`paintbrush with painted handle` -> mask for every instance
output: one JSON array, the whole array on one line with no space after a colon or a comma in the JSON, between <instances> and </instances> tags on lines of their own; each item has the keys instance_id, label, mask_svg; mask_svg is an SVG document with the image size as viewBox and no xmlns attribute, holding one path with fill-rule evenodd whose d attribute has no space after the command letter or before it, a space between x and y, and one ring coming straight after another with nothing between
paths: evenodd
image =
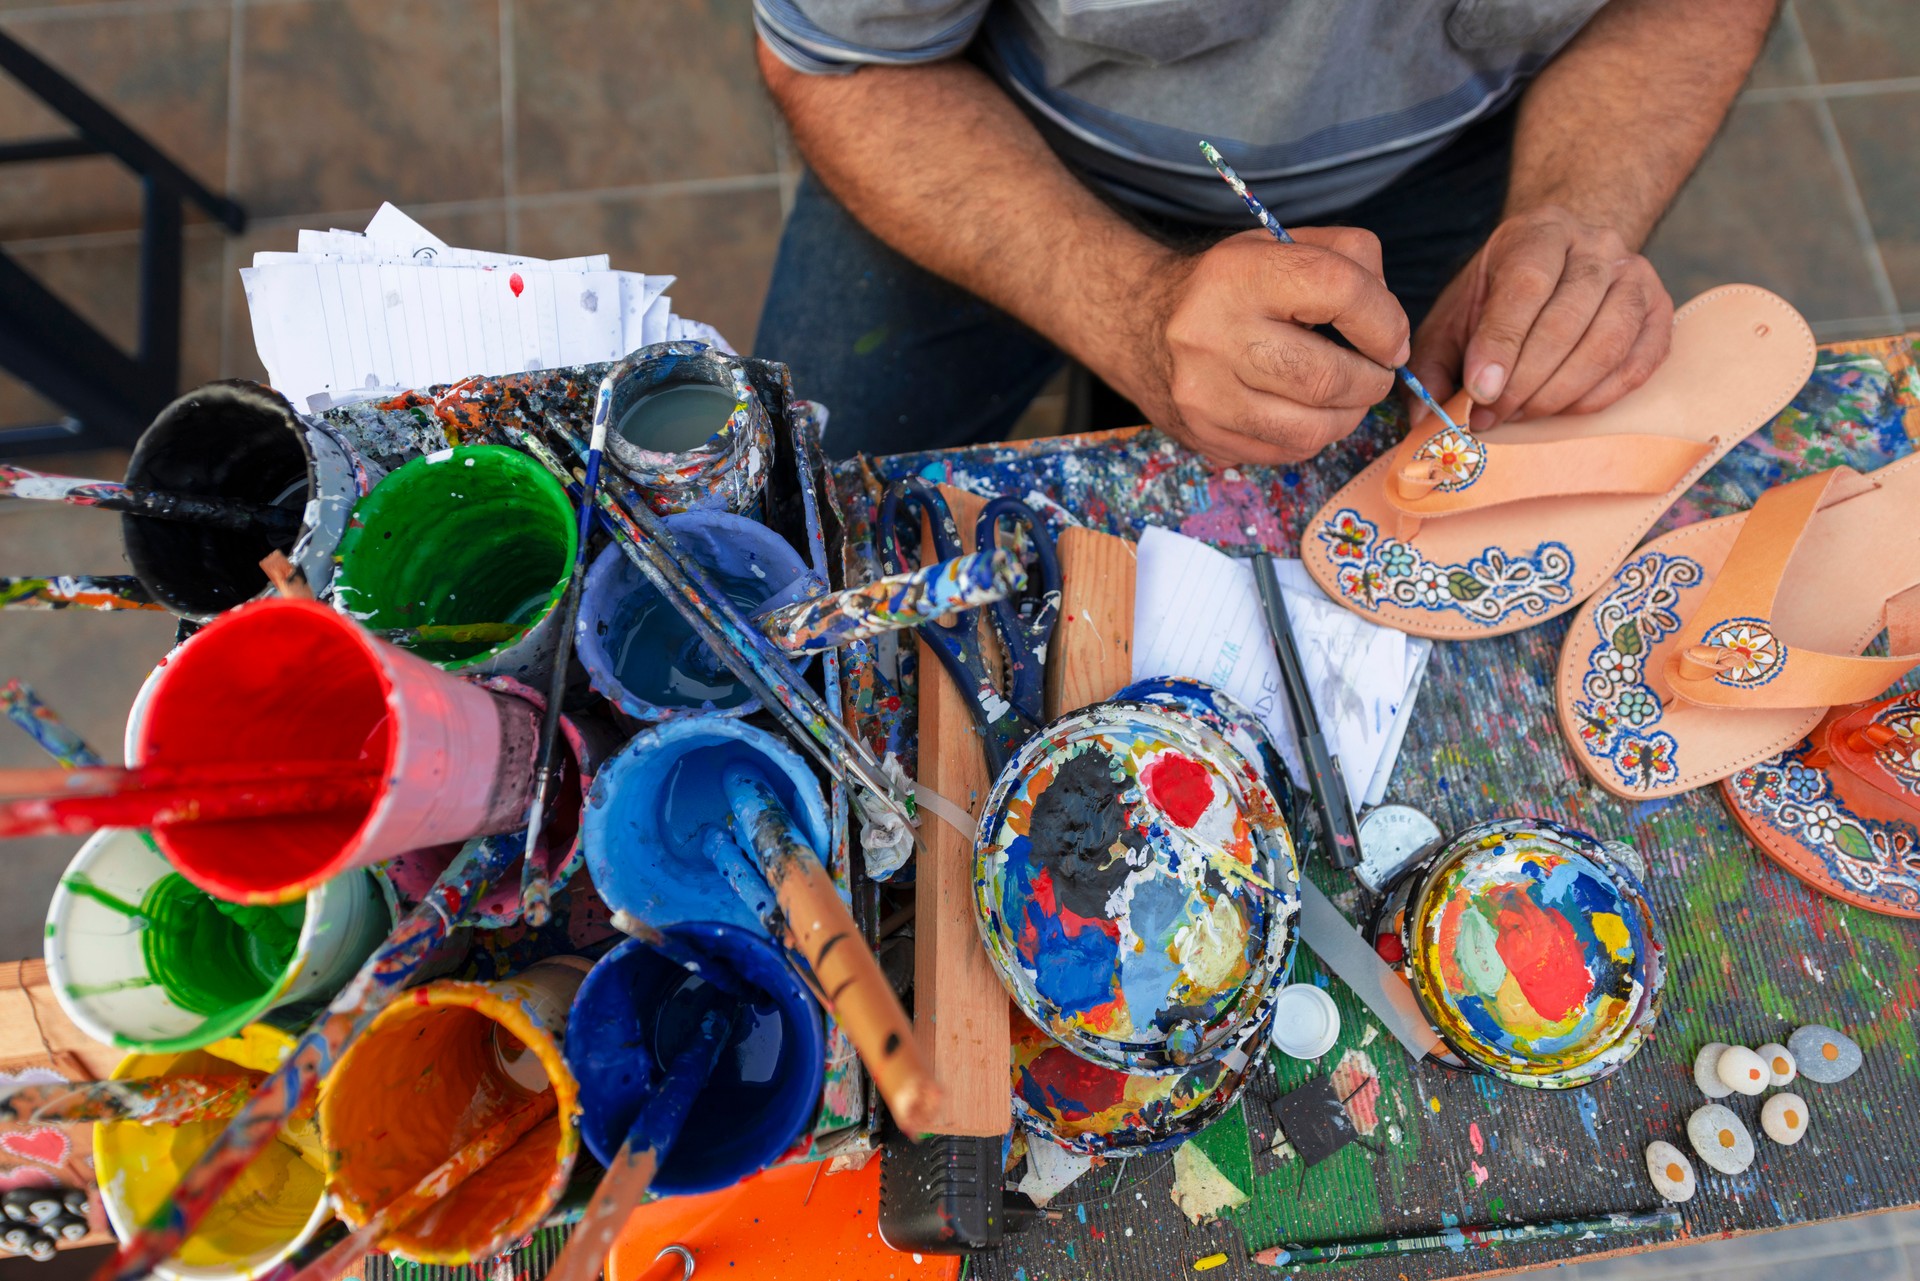
<instances>
[{"instance_id":1,"label":"paintbrush with painted handle","mask_svg":"<svg viewBox=\"0 0 1920 1281\"><path fill-rule=\"evenodd\" d=\"M107 611L165 611L166 607L155 601L136 577L125 575L49 575L39 576L0 577L0 610L49 610L72 609Z\"/></svg>"},{"instance_id":2,"label":"paintbrush with painted handle","mask_svg":"<svg viewBox=\"0 0 1920 1281\"><path fill-rule=\"evenodd\" d=\"M1482 1248L1575 1238L1596 1239L1655 1233L1668 1234L1678 1230L1683 1222L1678 1210L1668 1206L1660 1210L1611 1214L1590 1219L1468 1227L1447 1227L1410 1235L1308 1246L1296 1245L1276 1247L1255 1253L1253 1261L1264 1266L1296 1268L1305 1265L1323 1265L1345 1260Z\"/></svg>"},{"instance_id":3,"label":"paintbrush with painted handle","mask_svg":"<svg viewBox=\"0 0 1920 1281\"><path fill-rule=\"evenodd\" d=\"M420 968L502 876L518 852L509 842L468 842L411 913L407 914L297 1043L288 1059L260 1084L243 1108L94 1277L92 1281L145 1281L156 1265L175 1254L238 1177L276 1140L284 1124L306 1100L319 1081L391 1001L417 976Z\"/></svg>"},{"instance_id":4,"label":"paintbrush with painted handle","mask_svg":"<svg viewBox=\"0 0 1920 1281\"><path fill-rule=\"evenodd\" d=\"M69 1125L99 1122L129 1122L145 1125L178 1125L226 1118L236 1112L259 1081L256 1075L181 1075L70 1083L39 1083L16 1086L0 1095L0 1120L24 1124Z\"/></svg>"},{"instance_id":5,"label":"paintbrush with painted handle","mask_svg":"<svg viewBox=\"0 0 1920 1281\"><path fill-rule=\"evenodd\" d=\"M664 1079L634 1123L587 1206L576 1229L544 1281L595 1281L621 1228L649 1188L660 1165L675 1143L697 1096L705 1086L734 1031L741 1008L736 1004L730 1009L708 1009L692 1041L675 1056Z\"/></svg>"},{"instance_id":6,"label":"paintbrush with painted handle","mask_svg":"<svg viewBox=\"0 0 1920 1281\"><path fill-rule=\"evenodd\" d=\"M370 761L299 760L275 762L229 762L121 767L100 765L75 768L0 769L0 797L35 796L45 793L72 796L114 795L156 789L182 789L200 786L260 786L283 782L341 783L351 785L378 773Z\"/></svg>"},{"instance_id":7,"label":"paintbrush with painted handle","mask_svg":"<svg viewBox=\"0 0 1920 1281\"><path fill-rule=\"evenodd\" d=\"M17 679L10 679L0 686L0 704L7 718L29 736L66 771L105 764L102 758L25 684Z\"/></svg>"},{"instance_id":8,"label":"paintbrush with painted handle","mask_svg":"<svg viewBox=\"0 0 1920 1281\"><path fill-rule=\"evenodd\" d=\"M616 546L683 618L695 634L780 722L790 737L835 778L851 775L865 790L853 796L869 823L898 824L918 843L911 798L898 792L866 744L854 735L804 681L783 652L765 639L697 563L678 557L669 532L642 500L623 505L604 485L594 499ZM522 429L506 427L509 438L571 490L576 482L547 444ZM616 476L613 487L639 497ZM577 453L578 441L559 433Z\"/></svg>"},{"instance_id":9,"label":"paintbrush with painted handle","mask_svg":"<svg viewBox=\"0 0 1920 1281\"><path fill-rule=\"evenodd\" d=\"M943 1095L913 1036L912 1026L824 865L777 795L758 772L738 765L727 768L721 783L735 820L739 844L751 855L780 905L794 946L812 970L832 1014L854 1046L901 1129L911 1135L928 1131Z\"/></svg>"},{"instance_id":10,"label":"paintbrush with painted handle","mask_svg":"<svg viewBox=\"0 0 1920 1281\"><path fill-rule=\"evenodd\" d=\"M1250 192L1242 179L1211 144L1203 141L1198 144L1207 160L1240 198L1257 221L1279 242L1290 245L1297 243L1259 199ZM1405 387L1410 391L1449 429L1460 430L1439 403L1407 366L1399 365L1392 370Z\"/></svg>"},{"instance_id":11,"label":"paintbrush with painted handle","mask_svg":"<svg viewBox=\"0 0 1920 1281\"><path fill-rule=\"evenodd\" d=\"M84 834L108 827L150 828L175 824L243 820L290 815L327 813L368 806L376 796L380 780L370 773L331 779L270 779L232 783L206 783L191 787L159 787L104 794L27 798L0 803L0 839L66 834Z\"/></svg>"},{"instance_id":12,"label":"paintbrush with painted handle","mask_svg":"<svg viewBox=\"0 0 1920 1281\"><path fill-rule=\"evenodd\" d=\"M695 945L668 935L622 909L613 911L610 922L615 929L638 941L689 971L699 975L728 995L738 995L741 989L735 980L731 968L725 961L707 954Z\"/></svg>"},{"instance_id":13,"label":"paintbrush with painted handle","mask_svg":"<svg viewBox=\"0 0 1920 1281\"><path fill-rule=\"evenodd\" d=\"M754 616L755 626L785 652L796 657L823 652L892 631L916 627L944 616L1008 599L1026 587L1025 566L1001 548L993 548L891 575L857 587L808 599Z\"/></svg>"},{"instance_id":14,"label":"paintbrush with painted handle","mask_svg":"<svg viewBox=\"0 0 1920 1281\"><path fill-rule=\"evenodd\" d=\"M116 482L45 474L14 466L0 465L0 497L58 502L159 519L237 531L257 530L280 542L297 536L302 522L302 511L226 498L214 498L136 487Z\"/></svg>"},{"instance_id":15,"label":"paintbrush with painted handle","mask_svg":"<svg viewBox=\"0 0 1920 1281\"><path fill-rule=\"evenodd\" d=\"M521 889L521 914L529 926L542 927L550 917L551 882L539 865L540 837L550 793L557 784L558 771L554 765L567 673L580 607L595 506L616 385L628 366L623 360L609 370L598 387L578 505L575 555L563 601L556 612L557 640L540 729L534 789L528 812Z\"/></svg>"},{"instance_id":16,"label":"paintbrush with painted handle","mask_svg":"<svg viewBox=\"0 0 1920 1281\"><path fill-rule=\"evenodd\" d=\"M507 1115L492 1123L399 1197L374 1211L365 1223L292 1276L289 1281L332 1281L372 1252L381 1238L406 1227L446 1198L452 1192L502 1154L557 1110L557 1096L549 1087Z\"/></svg>"}]
</instances>

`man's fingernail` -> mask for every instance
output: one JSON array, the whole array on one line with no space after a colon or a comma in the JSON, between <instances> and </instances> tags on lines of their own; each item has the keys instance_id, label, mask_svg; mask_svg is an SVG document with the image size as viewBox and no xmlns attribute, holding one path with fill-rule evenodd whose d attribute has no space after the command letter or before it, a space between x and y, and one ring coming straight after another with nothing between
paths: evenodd
<instances>
[{"instance_id":1,"label":"man's fingernail","mask_svg":"<svg viewBox=\"0 0 1920 1281\"><path fill-rule=\"evenodd\" d=\"M1489 364L1482 369L1473 386L1473 397L1475 401L1484 404L1497 400L1503 391L1507 377L1507 372L1504 366L1499 364Z\"/></svg>"}]
</instances>

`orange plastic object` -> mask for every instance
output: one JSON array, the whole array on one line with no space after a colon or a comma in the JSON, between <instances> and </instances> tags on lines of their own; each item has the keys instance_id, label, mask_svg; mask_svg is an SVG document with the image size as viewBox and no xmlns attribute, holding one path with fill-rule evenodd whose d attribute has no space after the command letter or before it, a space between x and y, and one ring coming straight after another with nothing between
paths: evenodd
<instances>
[{"instance_id":1,"label":"orange plastic object","mask_svg":"<svg viewBox=\"0 0 1920 1281\"><path fill-rule=\"evenodd\" d=\"M952 1281L959 1276L959 1257L897 1253L881 1240L878 1231L879 1157L858 1171L823 1175L821 1163L809 1162L766 1171L730 1188L700 1196L665 1198L635 1210L608 1256L606 1281L679 1281L683 1266L678 1256L657 1257L665 1247L679 1243L694 1254L698 1277L750 1278L759 1281Z\"/></svg>"}]
</instances>

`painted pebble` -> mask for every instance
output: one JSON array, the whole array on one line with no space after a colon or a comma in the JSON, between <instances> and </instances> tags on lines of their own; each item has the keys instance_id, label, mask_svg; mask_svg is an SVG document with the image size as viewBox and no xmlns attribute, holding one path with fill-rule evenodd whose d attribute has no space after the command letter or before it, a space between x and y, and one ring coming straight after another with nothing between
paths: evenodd
<instances>
[{"instance_id":1,"label":"painted pebble","mask_svg":"<svg viewBox=\"0 0 1920 1281\"><path fill-rule=\"evenodd\" d=\"M1743 1046L1729 1046L1718 1059L1715 1070L1720 1082L1728 1088L1745 1095L1757 1095L1765 1090L1770 1080L1769 1067L1756 1052Z\"/></svg>"},{"instance_id":2,"label":"painted pebble","mask_svg":"<svg viewBox=\"0 0 1920 1281\"><path fill-rule=\"evenodd\" d=\"M1769 1071L1771 1085L1777 1087L1788 1085L1796 1078L1798 1071L1794 1056L1784 1046L1777 1043L1769 1043L1756 1047L1755 1051Z\"/></svg>"},{"instance_id":3,"label":"painted pebble","mask_svg":"<svg viewBox=\"0 0 1920 1281\"><path fill-rule=\"evenodd\" d=\"M1787 1048L1793 1056L1800 1075L1820 1084L1833 1084L1845 1080L1859 1069L1862 1059L1861 1052L1854 1040L1825 1025L1812 1024L1800 1028L1788 1039Z\"/></svg>"},{"instance_id":4,"label":"painted pebble","mask_svg":"<svg viewBox=\"0 0 1920 1281\"><path fill-rule=\"evenodd\" d=\"M1730 1047L1725 1043L1709 1042L1700 1048L1694 1061L1693 1072L1696 1085L1705 1096L1711 1099L1725 1098L1733 1091L1721 1082L1716 1072L1719 1057Z\"/></svg>"},{"instance_id":5,"label":"painted pebble","mask_svg":"<svg viewBox=\"0 0 1920 1281\"><path fill-rule=\"evenodd\" d=\"M1742 1173L1752 1164L1755 1156L1755 1147L1750 1134L1737 1115L1723 1104L1707 1104L1695 1111L1688 1119L1687 1132L1690 1145L1703 1161L1718 1172L1731 1175Z\"/></svg>"},{"instance_id":6,"label":"painted pebble","mask_svg":"<svg viewBox=\"0 0 1920 1281\"><path fill-rule=\"evenodd\" d=\"M1690 1200L1697 1190L1697 1181L1692 1163L1676 1146L1663 1140L1653 1142L1647 1147L1645 1155L1650 1179L1660 1195L1669 1202L1680 1203Z\"/></svg>"},{"instance_id":7,"label":"painted pebble","mask_svg":"<svg viewBox=\"0 0 1920 1281\"><path fill-rule=\"evenodd\" d=\"M1767 1136L1786 1147L1795 1144L1807 1133L1808 1111L1804 1099L1791 1092L1782 1092L1769 1097L1760 1111L1760 1124Z\"/></svg>"}]
</instances>

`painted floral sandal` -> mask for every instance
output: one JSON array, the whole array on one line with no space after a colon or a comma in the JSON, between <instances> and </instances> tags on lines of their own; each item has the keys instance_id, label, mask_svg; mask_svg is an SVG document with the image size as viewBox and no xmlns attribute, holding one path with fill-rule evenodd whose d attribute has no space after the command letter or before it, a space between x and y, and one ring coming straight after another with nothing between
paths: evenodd
<instances>
[{"instance_id":1,"label":"painted floral sandal","mask_svg":"<svg viewBox=\"0 0 1920 1281\"><path fill-rule=\"evenodd\" d=\"M1785 753L1740 771L1721 783L1727 805L1754 842L1785 869L1827 895L1881 914L1920 919L1920 693L1909 692L1871 703L1833 709L1808 738Z\"/></svg>"},{"instance_id":2,"label":"painted floral sandal","mask_svg":"<svg viewBox=\"0 0 1920 1281\"><path fill-rule=\"evenodd\" d=\"M1684 527L1650 542L1630 559L1570 626L1558 667L1558 716L1577 758L1605 789L1629 799L1654 799L1714 782L1783 752L1815 728L1829 708L1875 699L1920 660L1920 455L1911 455L1864 476L1848 467L1833 469L1771 489L1748 511ZM1894 658L1859 656L1884 626Z\"/></svg>"},{"instance_id":3,"label":"painted floral sandal","mask_svg":"<svg viewBox=\"0 0 1920 1281\"><path fill-rule=\"evenodd\" d=\"M1505 424L1481 433L1417 431L1350 481L1316 515L1301 538L1301 559L1330 596L1360 614L1415 635L1437 638L1491 636L1519 630L1568 611L1599 587L1672 503L1739 441L1774 417L1802 387L1813 368L1816 344L1805 322L1785 301L1758 287L1731 284L1702 294L1677 312L1670 356L1645 384L1602 411ZM1460 419L1465 401L1458 398L1448 415Z\"/></svg>"}]
</instances>

